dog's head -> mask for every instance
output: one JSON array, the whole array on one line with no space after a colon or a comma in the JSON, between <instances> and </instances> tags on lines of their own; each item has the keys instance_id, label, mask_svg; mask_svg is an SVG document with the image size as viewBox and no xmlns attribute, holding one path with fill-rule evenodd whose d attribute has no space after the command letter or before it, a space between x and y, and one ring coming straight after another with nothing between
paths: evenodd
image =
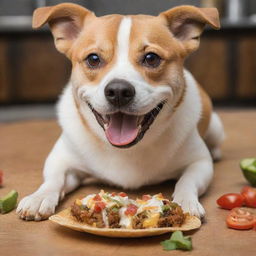
<instances>
[{"instance_id":1,"label":"dog's head","mask_svg":"<svg viewBox=\"0 0 256 256\"><path fill-rule=\"evenodd\" d=\"M214 8L199 8L191 6L182 6L171 9L156 16L140 15L130 16L112 15L96 17L93 12L74 4L65 3L50 7L45 7L35 10L33 18L33 27L38 28L48 22L54 37L56 48L70 59L72 63L72 77L73 91L76 102L88 122L93 122L90 115L94 115L94 129L99 136L104 136L113 145L119 147L129 147L141 140L150 126L158 122L166 122L174 108L178 107L182 99L185 89L183 73L183 61L186 56L197 49L199 45L199 39L204 27L208 24L215 28L219 28L218 10ZM104 129L105 135L99 132L100 125Z\"/></svg>"}]
</instances>

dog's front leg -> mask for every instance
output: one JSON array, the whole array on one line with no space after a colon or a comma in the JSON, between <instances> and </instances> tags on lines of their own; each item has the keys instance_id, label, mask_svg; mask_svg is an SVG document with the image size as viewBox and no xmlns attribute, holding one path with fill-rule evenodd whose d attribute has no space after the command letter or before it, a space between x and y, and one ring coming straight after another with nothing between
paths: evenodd
<instances>
[{"instance_id":1,"label":"dog's front leg","mask_svg":"<svg viewBox=\"0 0 256 256\"><path fill-rule=\"evenodd\" d=\"M64 198L64 194L69 192L76 188L80 183L80 179L73 173L67 173L72 167L72 157L69 153L65 144L62 137L59 138L48 157L45 163L44 170L44 181L42 185L32 194L23 198L20 202L17 208L17 212L23 220L34 220L39 221L47 218L54 213L56 207L60 199Z\"/></svg>"},{"instance_id":2,"label":"dog's front leg","mask_svg":"<svg viewBox=\"0 0 256 256\"><path fill-rule=\"evenodd\" d=\"M202 217L205 215L205 211L203 207L199 202L198 197L203 194L206 190L212 178L213 174L213 166L212 161L210 157L206 157L195 162L189 165L185 170L183 174L180 178L176 184L175 189L173 195L173 199L176 203L180 204L184 211L189 213L198 217Z\"/></svg>"}]
</instances>

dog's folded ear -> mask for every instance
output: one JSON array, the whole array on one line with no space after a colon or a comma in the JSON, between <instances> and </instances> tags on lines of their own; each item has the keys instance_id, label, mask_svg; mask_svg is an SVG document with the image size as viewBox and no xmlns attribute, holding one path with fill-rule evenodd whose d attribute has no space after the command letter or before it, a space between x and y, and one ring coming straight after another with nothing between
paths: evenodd
<instances>
[{"instance_id":1,"label":"dog's folded ear","mask_svg":"<svg viewBox=\"0 0 256 256\"><path fill-rule=\"evenodd\" d=\"M163 17L167 22L168 26L175 38L181 41L186 49L187 53L189 53L197 49L199 45L200 40L200 36L204 29L205 25L209 25L215 29L219 29L220 27L219 16L217 8L200 8L192 6L179 6L166 11L159 14L159 16Z\"/></svg>"},{"instance_id":2,"label":"dog's folded ear","mask_svg":"<svg viewBox=\"0 0 256 256\"><path fill-rule=\"evenodd\" d=\"M32 27L35 29L39 28L45 24L48 23L53 34L56 48L61 52L68 55L68 50L71 48L72 44L82 29L86 17L94 15L94 13L78 5L69 3L62 3L64 4L59 4L55 6L43 7L36 9L33 14Z\"/></svg>"}]
</instances>

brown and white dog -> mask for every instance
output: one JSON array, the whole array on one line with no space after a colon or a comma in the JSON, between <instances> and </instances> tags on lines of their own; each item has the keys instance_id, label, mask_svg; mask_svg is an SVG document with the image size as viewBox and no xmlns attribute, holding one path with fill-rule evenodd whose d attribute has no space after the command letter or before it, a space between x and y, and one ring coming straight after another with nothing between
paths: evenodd
<instances>
[{"instance_id":1,"label":"brown and white dog","mask_svg":"<svg viewBox=\"0 0 256 256\"><path fill-rule=\"evenodd\" d=\"M47 22L50 26L57 49L71 60L73 69L70 82L67 86L58 104L58 116L63 132L46 160L44 168L44 182L37 191L21 200L17 209L21 218L27 220L42 220L53 214L58 203L65 195L79 186L86 177L92 176L114 185L128 189L135 189L145 185L158 183L171 178L178 180L173 195L173 200L181 205L183 209L191 214L202 217L205 212L198 199L207 189L213 174L213 166L211 154L215 160L221 156L219 147L224 137L223 127L216 113L212 112L211 103L208 97L188 71L183 68L184 59L199 47L199 38L206 24L218 29L220 25L216 8L199 8L191 6L180 6L161 13L157 16L139 15L111 15L96 17L94 13L78 5L67 3L36 9L33 16L33 28L39 28Z\"/></svg>"}]
</instances>

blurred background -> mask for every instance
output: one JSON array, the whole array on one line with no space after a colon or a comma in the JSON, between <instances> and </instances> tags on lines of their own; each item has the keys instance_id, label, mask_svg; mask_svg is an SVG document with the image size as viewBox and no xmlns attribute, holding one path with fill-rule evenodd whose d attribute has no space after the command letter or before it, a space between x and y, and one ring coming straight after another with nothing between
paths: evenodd
<instances>
[{"instance_id":1,"label":"blurred background","mask_svg":"<svg viewBox=\"0 0 256 256\"><path fill-rule=\"evenodd\" d=\"M256 0L128 0L83 0L71 1L49 0L0 0L0 122L37 118L51 118L55 116L54 104L69 78L71 67L69 61L55 49L50 31L46 27L34 32L31 27L31 17L34 9L47 5L53 5L63 2L71 2L80 4L100 15L115 13L128 14L136 14L140 13L156 15L160 12L178 5L189 4L202 7L217 7L220 13L222 28L218 32L207 27L202 37L200 49L186 60L186 66L206 90L214 101L215 106L239 108L256 106Z\"/></svg>"}]
</instances>

